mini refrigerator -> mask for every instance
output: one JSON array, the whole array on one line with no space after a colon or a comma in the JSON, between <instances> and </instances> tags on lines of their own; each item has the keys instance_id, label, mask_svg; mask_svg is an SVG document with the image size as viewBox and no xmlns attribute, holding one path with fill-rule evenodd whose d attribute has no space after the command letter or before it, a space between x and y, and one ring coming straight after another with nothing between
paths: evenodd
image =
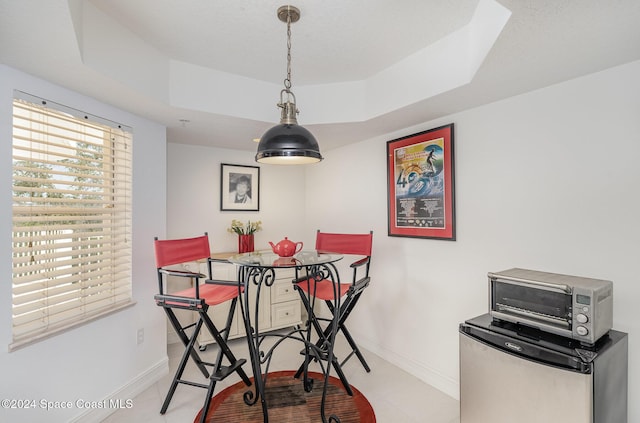
<instances>
[{"instance_id":1,"label":"mini refrigerator","mask_svg":"<svg viewBox=\"0 0 640 423\"><path fill-rule=\"evenodd\" d=\"M593 345L582 345L577 341L508 322L493 319L488 313L466 321L459 326L460 352L460 423L627 423L628 335L614 330L603 336Z\"/></svg>"}]
</instances>

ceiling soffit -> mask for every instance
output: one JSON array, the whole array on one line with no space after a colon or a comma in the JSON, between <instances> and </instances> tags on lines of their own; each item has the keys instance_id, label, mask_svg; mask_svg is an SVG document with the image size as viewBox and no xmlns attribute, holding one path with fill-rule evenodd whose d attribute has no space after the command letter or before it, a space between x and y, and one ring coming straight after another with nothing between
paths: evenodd
<instances>
[{"instance_id":1,"label":"ceiling soffit","mask_svg":"<svg viewBox=\"0 0 640 423\"><path fill-rule=\"evenodd\" d=\"M84 64L145 96L173 107L263 122L272 122L279 85L170 58L143 40L130 30L89 2L85 2L80 13L72 13L78 45ZM511 12L494 0L480 0L469 22L457 30L366 79L314 85L294 86L306 124L362 122L383 115L465 85L471 81L509 19Z\"/></svg>"}]
</instances>

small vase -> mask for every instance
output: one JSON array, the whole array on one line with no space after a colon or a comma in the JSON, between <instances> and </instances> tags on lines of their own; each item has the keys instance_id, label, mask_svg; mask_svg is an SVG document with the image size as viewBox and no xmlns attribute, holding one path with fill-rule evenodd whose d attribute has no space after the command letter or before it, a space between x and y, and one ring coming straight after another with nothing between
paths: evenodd
<instances>
[{"instance_id":1,"label":"small vase","mask_svg":"<svg viewBox=\"0 0 640 423\"><path fill-rule=\"evenodd\" d=\"M253 234L250 234L246 235L238 235L238 249L239 253L253 252L254 250L254 236Z\"/></svg>"}]
</instances>

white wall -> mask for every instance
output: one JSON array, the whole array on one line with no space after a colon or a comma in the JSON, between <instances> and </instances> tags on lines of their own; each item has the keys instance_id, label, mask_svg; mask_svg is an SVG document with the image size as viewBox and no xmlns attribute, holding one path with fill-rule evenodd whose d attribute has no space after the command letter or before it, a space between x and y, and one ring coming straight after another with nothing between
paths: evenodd
<instances>
[{"instance_id":1,"label":"white wall","mask_svg":"<svg viewBox=\"0 0 640 423\"><path fill-rule=\"evenodd\" d=\"M366 347L453 396L458 396L457 324L487 310L486 272L516 266L613 280L615 289L614 327L630 334L629 399L640 396L640 369L636 360L640 347L635 337L640 331L640 321L634 315L633 301L640 293L637 282L640 233L640 167L636 166L640 149L640 61L619 67L329 152L324 163L305 167L261 166L261 212L219 212L220 163L253 164L253 153L170 144L166 173L165 128L0 65L0 128L4 165L0 167L2 216L0 224L0 267L7 281L11 278L11 175L11 90L18 89L134 127L134 295L136 306L13 353L0 352L0 369L6 381L0 389L0 397L58 401L127 399L166 370L164 314L150 300L156 289L151 238L187 236L209 231L214 252L235 250L236 238L225 231L232 218L262 220L265 230L256 236L257 249L285 236L312 244L315 229L342 231L374 231L373 283L351 318L351 329ZM451 122L455 123L457 236L456 242L387 237L386 232L386 141ZM0 410L0 420L16 422L67 421L83 415L90 421L98 421L102 410ZM11 285L0 283L0 340L8 345L11 338ZM629 421L640 421L640 404L630 401ZM145 328L145 343L136 346L136 329Z\"/></svg>"},{"instance_id":2,"label":"white wall","mask_svg":"<svg viewBox=\"0 0 640 423\"><path fill-rule=\"evenodd\" d=\"M365 347L409 371L452 396L458 397L458 323L487 311L487 272L515 266L613 280L615 289L614 327L630 334L630 400L639 396L640 369L636 360L640 347L634 336L640 332L640 321L634 317L632 301L640 295L638 260L640 249L640 196L640 167L636 166L640 150L640 61L447 117L322 154L327 158L319 164L302 167L261 166L261 211L257 212L219 212L219 163L255 165L252 152L169 144L168 236L187 236L209 230L214 251L234 251L235 237L225 232L232 218L262 219L266 230L257 236L257 249L284 236L312 245L315 229L356 232L374 230L373 282L351 319L351 329ZM455 126L457 242L387 237L386 141L452 122ZM629 421L640 421L640 405L631 401Z\"/></svg>"},{"instance_id":3,"label":"white wall","mask_svg":"<svg viewBox=\"0 0 640 423\"><path fill-rule=\"evenodd\" d=\"M297 241L301 241L305 232L304 219L304 202L305 196L304 167L294 166L258 165L254 160L255 152L203 147L170 143L168 147L167 233L169 238L196 236L208 231L212 252L222 252L237 251L237 235L227 232L232 220L251 221L262 220L263 230L255 233L255 246L256 250L269 248L269 241L276 243L285 237ZM259 212L247 211L220 211L220 183L221 163L255 166L260 167L260 208Z\"/></svg>"},{"instance_id":4,"label":"white wall","mask_svg":"<svg viewBox=\"0 0 640 423\"><path fill-rule=\"evenodd\" d=\"M640 292L640 165L640 61L454 115L326 153L326 160L307 169L306 226L334 230L375 231L371 286L350 318L353 335L367 348L457 398L458 394L458 323L488 310L486 272L519 267L614 280L614 328L630 333L629 392L629 422L640 421L640 404L633 399L640 397L640 367L636 357L640 357L640 322L635 311ZM453 122L455 126L455 157L457 242L387 237L386 141ZM320 203L330 199L331 208Z\"/></svg>"},{"instance_id":5,"label":"white wall","mask_svg":"<svg viewBox=\"0 0 640 423\"><path fill-rule=\"evenodd\" d=\"M86 421L101 421L112 409L78 408L76 401L99 401L113 399L129 400L167 371L165 318L162 310L153 303L153 296L157 288L152 241L155 235L164 236L166 221L166 136L164 127L116 109L4 66L0 65L0 156L2 160L0 167L0 207L3 218L0 222L0 269L3 281L0 285L0 346L0 372L4 380L0 388L0 398L36 400L38 407L41 400L72 402L72 409L45 410L41 408L16 410L0 408L0 421L33 423L71 421L81 417ZM114 314L46 340L10 353L5 348L11 341L11 211L12 101L14 88L76 109L131 126L134 131L133 146L134 168L133 191L133 294L136 305ZM136 345L138 328L144 329L145 339L141 345Z\"/></svg>"}]
</instances>

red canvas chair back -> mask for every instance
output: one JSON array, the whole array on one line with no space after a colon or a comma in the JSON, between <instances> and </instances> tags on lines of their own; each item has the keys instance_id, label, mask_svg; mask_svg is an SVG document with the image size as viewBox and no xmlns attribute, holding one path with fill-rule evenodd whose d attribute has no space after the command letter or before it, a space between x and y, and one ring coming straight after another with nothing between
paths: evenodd
<instances>
[{"instance_id":1,"label":"red canvas chair back","mask_svg":"<svg viewBox=\"0 0 640 423\"><path fill-rule=\"evenodd\" d=\"M205 259L210 257L210 250L208 234L198 237L185 239L167 240L161 240L155 239L154 243L155 247L156 263L157 268L161 268L172 265Z\"/></svg>"},{"instance_id":2,"label":"red canvas chair back","mask_svg":"<svg viewBox=\"0 0 640 423\"><path fill-rule=\"evenodd\" d=\"M363 234L348 234L326 233L318 231L316 239L316 250L321 251L352 255L371 256L372 242L373 233Z\"/></svg>"}]
</instances>

